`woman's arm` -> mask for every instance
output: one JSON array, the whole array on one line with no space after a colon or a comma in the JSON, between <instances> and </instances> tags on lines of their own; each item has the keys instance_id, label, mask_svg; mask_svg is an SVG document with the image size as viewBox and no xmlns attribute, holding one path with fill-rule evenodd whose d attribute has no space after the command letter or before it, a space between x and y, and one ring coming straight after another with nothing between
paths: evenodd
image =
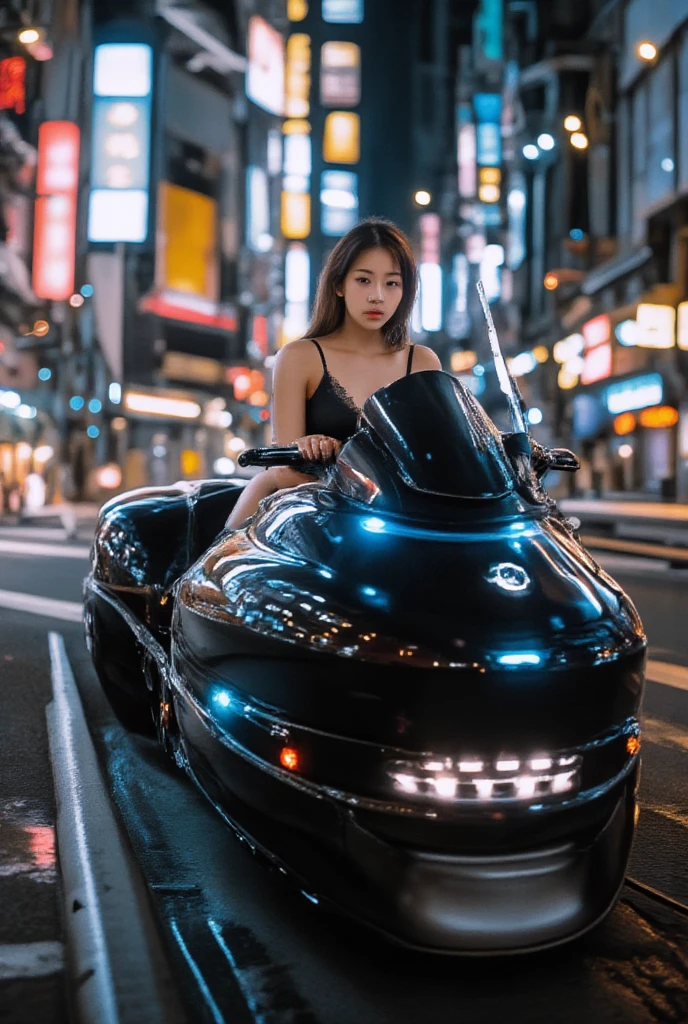
<instances>
[{"instance_id":1,"label":"woman's arm","mask_svg":"<svg viewBox=\"0 0 688 1024\"><path fill-rule=\"evenodd\" d=\"M305 433L306 415L306 399L309 370L308 349L313 349L316 356L315 347L307 341L295 341L288 344L279 351L273 369L272 421L273 425L273 443L281 445L292 444Z\"/></svg>"}]
</instances>

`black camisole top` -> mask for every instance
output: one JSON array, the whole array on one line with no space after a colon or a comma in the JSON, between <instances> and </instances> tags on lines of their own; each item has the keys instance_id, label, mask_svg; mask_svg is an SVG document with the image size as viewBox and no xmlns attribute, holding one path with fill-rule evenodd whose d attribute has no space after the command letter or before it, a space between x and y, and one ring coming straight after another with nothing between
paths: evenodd
<instances>
[{"instance_id":1,"label":"black camisole top","mask_svg":"<svg viewBox=\"0 0 688 1024\"><path fill-rule=\"evenodd\" d=\"M342 386L329 372L323 351L317 340L311 339L318 349L323 367L323 375L314 393L306 402L306 435L319 434L344 442L356 432L360 411L353 399ZM411 373L414 350L415 345L410 345L406 371L406 375Z\"/></svg>"}]
</instances>

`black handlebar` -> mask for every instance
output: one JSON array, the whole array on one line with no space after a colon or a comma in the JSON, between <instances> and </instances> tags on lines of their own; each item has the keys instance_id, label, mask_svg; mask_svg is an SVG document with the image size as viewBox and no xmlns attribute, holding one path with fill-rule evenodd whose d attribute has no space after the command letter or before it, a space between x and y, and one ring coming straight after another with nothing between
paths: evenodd
<instances>
[{"instance_id":1,"label":"black handlebar","mask_svg":"<svg viewBox=\"0 0 688 1024\"><path fill-rule=\"evenodd\" d=\"M238 455L238 462L241 467L255 466L264 467L287 465L291 466L302 465L304 460L297 446L276 446L262 448L246 449Z\"/></svg>"}]
</instances>

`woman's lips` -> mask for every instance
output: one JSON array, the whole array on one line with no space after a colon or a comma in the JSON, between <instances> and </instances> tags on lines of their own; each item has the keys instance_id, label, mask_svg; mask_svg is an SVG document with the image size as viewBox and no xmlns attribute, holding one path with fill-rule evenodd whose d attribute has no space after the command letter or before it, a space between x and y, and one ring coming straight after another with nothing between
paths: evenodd
<instances>
[{"instance_id":1,"label":"woman's lips","mask_svg":"<svg viewBox=\"0 0 688 1024\"><path fill-rule=\"evenodd\" d=\"M364 315L373 318L381 317L383 315L382 311L378 310L368 310L364 311Z\"/></svg>"}]
</instances>

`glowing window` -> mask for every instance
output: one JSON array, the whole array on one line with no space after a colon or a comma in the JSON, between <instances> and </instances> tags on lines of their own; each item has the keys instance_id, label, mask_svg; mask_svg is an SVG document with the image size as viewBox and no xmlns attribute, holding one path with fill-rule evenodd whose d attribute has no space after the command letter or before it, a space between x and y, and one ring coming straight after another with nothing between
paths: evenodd
<instances>
[{"instance_id":1,"label":"glowing window","mask_svg":"<svg viewBox=\"0 0 688 1024\"><path fill-rule=\"evenodd\" d=\"M309 194L304 194L282 192L281 201L281 229L284 237L290 239L304 239L310 234L311 226L311 202Z\"/></svg>"},{"instance_id":2,"label":"glowing window","mask_svg":"<svg viewBox=\"0 0 688 1024\"><path fill-rule=\"evenodd\" d=\"M290 22L298 22L303 20L308 14L308 0L287 0L287 16Z\"/></svg>"},{"instance_id":3,"label":"glowing window","mask_svg":"<svg viewBox=\"0 0 688 1024\"><path fill-rule=\"evenodd\" d=\"M311 125L306 119L291 119L283 121L282 131L285 136L294 134L301 135L309 135L311 131Z\"/></svg>"},{"instance_id":4,"label":"glowing window","mask_svg":"<svg viewBox=\"0 0 688 1024\"><path fill-rule=\"evenodd\" d=\"M326 115L323 139L323 157L326 162L352 164L358 162L360 158L360 117L354 113L337 111Z\"/></svg>"},{"instance_id":5,"label":"glowing window","mask_svg":"<svg viewBox=\"0 0 688 1024\"><path fill-rule=\"evenodd\" d=\"M322 172L320 197L321 205L321 229L323 234L332 237L341 236L353 227L358 218L358 176L355 172L330 170Z\"/></svg>"},{"instance_id":6,"label":"glowing window","mask_svg":"<svg viewBox=\"0 0 688 1024\"><path fill-rule=\"evenodd\" d=\"M310 257L305 245L295 244L288 248L285 260L285 297L287 303L307 303L309 298L310 280Z\"/></svg>"},{"instance_id":7,"label":"glowing window","mask_svg":"<svg viewBox=\"0 0 688 1024\"><path fill-rule=\"evenodd\" d=\"M311 41L309 35L302 33L295 33L288 37L286 48L285 87L285 108L286 116L290 118L307 118L310 112L311 62Z\"/></svg>"},{"instance_id":8,"label":"glowing window","mask_svg":"<svg viewBox=\"0 0 688 1024\"><path fill-rule=\"evenodd\" d=\"M358 24L363 21L364 13L364 5L363 0L322 0L322 16L324 21L329 23L344 24Z\"/></svg>"},{"instance_id":9,"label":"glowing window","mask_svg":"<svg viewBox=\"0 0 688 1024\"><path fill-rule=\"evenodd\" d=\"M283 169L285 174L310 176L311 170L311 139L309 135L293 134L285 136L284 145L284 160Z\"/></svg>"},{"instance_id":10,"label":"glowing window","mask_svg":"<svg viewBox=\"0 0 688 1024\"><path fill-rule=\"evenodd\" d=\"M358 45L349 42L331 41L323 44L321 51L320 92L322 105L326 107L354 107L360 102L361 94L360 63L360 49Z\"/></svg>"}]
</instances>

